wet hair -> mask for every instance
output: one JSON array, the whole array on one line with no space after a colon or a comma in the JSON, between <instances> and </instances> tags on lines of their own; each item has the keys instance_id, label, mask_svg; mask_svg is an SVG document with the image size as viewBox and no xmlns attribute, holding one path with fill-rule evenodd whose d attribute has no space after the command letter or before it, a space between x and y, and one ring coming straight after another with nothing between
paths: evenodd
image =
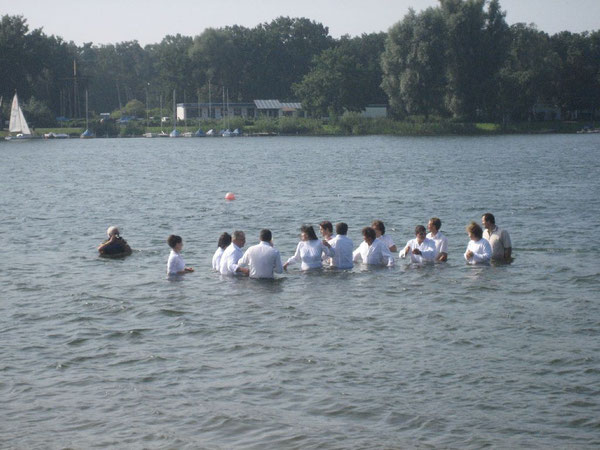
<instances>
[{"instance_id":1,"label":"wet hair","mask_svg":"<svg viewBox=\"0 0 600 450\"><path fill-rule=\"evenodd\" d=\"M374 241L376 239L376 235L375 230L371 227L364 227L362 230L362 235L365 237L367 237Z\"/></svg>"},{"instance_id":2,"label":"wet hair","mask_svg":"<svg viewBox=\"0 0 600 450\"><path fill-rule=\"evenodd\" d=\"M437 230L439 230L441 227L442 223L440 219L436 217L432 217L430 220L430 221L436 229Z\"/></svg>"},{"instance_id":3,"label":"wet hair","mask_svg":"<svg viewBox=\"0 0 600 450\"><path fill-rule=\"evenodd\" d=\"M237 230L232 233L232 240L238 240L244 238L245 238L245 233L242 231Z\"/></svg>"},{"instance_id":4,"label":"wet hair","mask_svg":"<svg viewBox=\"0 0 600 450\"><path fill-rule=\"evenodd\" d=\"M231 243L233 237L226 232L224 232L219 238L218 243L218 247L219 247L223 249L227 248Z\"/></svg>"},{"instance_id":5,"label":"wet hair","mask_svg":"<svg viewBox=\"0 0 600 450\"><path fill-rule=\"evenodd\" d=\"M300 229L301 232L306 233L309 240L318 240L318 238L312 225L302 225Z\"/></svg>"},{"instance_id":6,"label":"wet hair","mask_svg":"<svg viewBox=\"0 0 600 450\"><path fill-rule=\"evenodd\" d=\"M425 226L421 225L417 225L415 228L415 235L417 235L421 233L425 233L426 235L426 230Z\"/></svg>"},{"instance_id":7,"label":"wet hair","mask_svg":"<svg viewBox=\"0 0 600 450\"><path fill-rule=\"evenodd\" d=\"M482 229L476 222L472 221L466 228L466 232L473 234L476 238L481 239L483 235L483 233Z\"/></svg>"},{"instance_id":8,"label":"wet hair","mask_svg":"<svg viewBox=\"0 0 600 450\"><path fill-rule=\"evenodd\" d=\"M333 231L333 226L331 222L329 221L323 221L320 223L320 227L321 227L325 230L329 230L330 233L334 232Z\"/></svg>"},{"instance_id":9,"label":"wet hair","mask_svg":"<svg viewBox=\"0 0 600 450\"><path fill-rule=\"evenodd\" d=\"M385 233L385 227L384 223L380 220L374 220L371 225L371 226L381 232L382 235L386 234Z\"/></svg>"},{"instance_id":10,"label":"wet hair","mask_svg":"<svg viewBox=\"0 0 600 450\"><path fill-rule=\"evenodd\" d=\"M490 223L494 225L495 225L495 218L493 214L491 213L486 213L482 215L485 221Z\"/></svg>"},{"instance_id":11,"label":"wet hair","mask_svg":"<svg viewBox=\"0 0 600 450\"><path fill-rule=\"evenodd\" d=\"M268 229L261 229L259 235L259 237L261 241L270 242L272 239L272 234L270 230Z\"/></svg>"},{"instance_id":12,"label":"wet hair","mask_svg":"<svg viewBox=\"0 0 600 450\"><path fill-rule=\"evenodd\" d=\"M169 235L168 239L167 237L167 242L170 248L171 247L173 250L177 244L182 242L182 238L180 236L176 235Z\"/></svg>"},{"instance_id":13,"label":"wet hair","mask_svg":"<svg viewBox=\"0 0 600 450\"><path fill-rule=\"evenodd\" d=\"M336 233L342 235L346 235L348 230L348 226L346 223L342 222L336 224Z\"/></svg>"}]
</instances>

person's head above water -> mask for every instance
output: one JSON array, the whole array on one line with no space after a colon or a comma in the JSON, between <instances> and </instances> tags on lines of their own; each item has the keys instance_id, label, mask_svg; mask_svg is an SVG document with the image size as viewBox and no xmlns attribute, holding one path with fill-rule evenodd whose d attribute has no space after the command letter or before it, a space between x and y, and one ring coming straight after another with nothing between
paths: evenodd
<instances>
[{"instance_id":1,"label":"person's head above water","mask_svg":"<svg viewBox=\"0 0 600 450\"><path fill-rule=\"evenodd\" d=\"M119 230L117 226L110 226L107 230L107 234L109 238L114 235L120 235Z\"/></svg>"}]
</instances>

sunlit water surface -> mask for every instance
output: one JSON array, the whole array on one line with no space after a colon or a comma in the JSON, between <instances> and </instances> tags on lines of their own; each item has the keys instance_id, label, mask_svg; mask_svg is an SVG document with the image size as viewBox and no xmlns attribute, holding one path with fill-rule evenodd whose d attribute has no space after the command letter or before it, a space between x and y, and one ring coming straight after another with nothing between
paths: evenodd
<instances>
[{"instance_id":1,"label":"sunlit water surface","mask_svg":"<svg viewBox=\"0 0 600 450\"><path fill-rule=\"evenodd\" d=\"M0 446L6 448L120 447L145 448L478 448L483 447L592 448L600 446L600 307L599 168L600 135L413 138L377 137L351 138L123 139L14 142L0 144L1 237L0 286ZM284 259L293 254L300 224L346 220L356 246L360 241L360 229L379 217L400 248L430 216L440 216L451 246L448 264L415 269L402 260L395 268L307 273L295 267L274 282L222 278L209 269L220 232L245 229L249 246L257 242L259 228L270 227ZM512 265L477 268L465 266L462 256L468 240L463 227L489 210L496 215L498 224L511 232L516 260ZM125 260L98 259L95 248L111 224L118 225L135 252ZM167 236L173 232L184 237L184 260L197 271L176 282L166 280ZM232 203L222 199L229 190L238 196Z\"/></svg>"}]
</instances>

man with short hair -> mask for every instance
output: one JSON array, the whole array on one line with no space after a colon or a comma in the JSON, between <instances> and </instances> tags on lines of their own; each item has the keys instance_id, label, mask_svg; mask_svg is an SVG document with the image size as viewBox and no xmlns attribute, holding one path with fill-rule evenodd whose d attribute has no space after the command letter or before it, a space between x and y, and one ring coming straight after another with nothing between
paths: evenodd
<instances>
[{"instance_id":1,"label":"man with short hair","mask_svg":"<svg viewBox=\"0 0 600 450\"><path fill-rule=\"evenodd\" d=\"M374 265L386 265L390 267L394 266L394 259L387 246L379 239L376 236L375 230L371 227L366 227L362 229L363 241L353 253L353 261L357 262L362 259L363 264Z\"/></svg>"},{"instance_id":2,"label":"man with short hair","mask_svg":"<svg viewBox=\"0 0 600 450\"><path fill-rule=\"evenodd\" d=\"M330 241L334 238L333 233L333 226L331 222L329 221L322 221L319 225L321 234L326 241Z\"/></svg>"},{"instance_id":3,"label":"man with short hair","mask_svg":"<svg viewBox=\"0 0 600 450\"><path fill-rule=\"evenodd\" d=\"M245 244L245 236L244 231L233 231L231 244L226 248L221 258L219 271L223 275L234 275L237 273L244 272L239 268L238 261L243 255L242 249Z\"/></svg>"},{"instance_id":4,"label":"man with short hair","mask_svg":"<svg viewBox=\"0 0 600 450\"><path fill-rule=\"evenodd\" d=\"M447 238L440 230L442 223L440 219L436 217L432 217L429 221L427 227L429 231L426 238L434 241L436 249L436 253L435 262L443 262L447 261L448 253L447 254L448 244Z\"/></svg>"},{"instance_id":5,"label":"man with short hair","mask_svg":"<svg viewBox=\"0 0 600 450\"><path fill-rule=\"evenodd\" d=\"M384 223L380 220L374 220L371 226L374 230L376 234L376 238L383 242L391 253L397 252L397 248L391 237L387 233L386 235L385 227Z\"/></svg>"},{"instance_id":6,"label":"man with short hair","mask_svg":"<svg viewBox=\"0 0 600 450\"><path fill-rule=\"evenodd\" d=\"M353 269L353 241L347 237L348 224L341 222L336 224L336 236L329 241L329 242L334 253L330 260L331 267L339 269Z\"/></svg>"},{"instance_id":7,"label":"man with short hair","mask_svg":"<svg viewBox=\"0 0 600 450\"><path fill-rule=\"evenodd\" d=\"M262 229L259 234L260 242L259 244L249 247L238 263L239 268L241 272L247 275L251 278L274 278L274 273L283 273L283 268L279 251L273 247L272 240L272 234L270 230L266 229Z\"/></svg>"},{"instance_id":8,"label":"man with short hair","mask_svg":"<svg viewBox=\"0 0 600 450\"><path fill-rule=\"evenodd\" d=\"M421 264L434 262L436 255L436 245L434 241L426 237L426 228L422 225L417 225L415 228L415 238L408 241L404 249L400 253L399 257L404 258L409 254L412 263Z\"/></svg>"},{"instance_id":9,"label":"man with short hair","mask_svg":"<svg viewBox=\"0 0 600 450\"><path fill-rule=\"evenodd\" d=\"M512 253L512 245L510 236L508 232L497 227L495 223L495 216L491 213L485 213L482 217L482 224L484 228L483 237L490 243L492 250L492 260L510 262Z\"/></svg>"}]
</instances>

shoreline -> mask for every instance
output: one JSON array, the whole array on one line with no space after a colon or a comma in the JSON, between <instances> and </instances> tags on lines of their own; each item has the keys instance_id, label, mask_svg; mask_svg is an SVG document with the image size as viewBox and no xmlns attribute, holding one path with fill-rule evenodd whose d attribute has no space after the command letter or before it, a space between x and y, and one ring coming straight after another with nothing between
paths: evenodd
<instances>
[{"instance_id":1,"label":"shoreline","mask_svg":"<svg viewBox=\"0 0 600 450\"><path fill-rule=\"evenodd\" d=\"M598 122L540 122L516 123L505 126L493 123L417 122L396 121L389 119L367 119L350 117L340 119L329 123L313 119L260 120L255 122L236 120L235 127L231 124L231 129L240 128L243 137L296 136L313 136L317 137L336 136L364 136L377 135L400 136L488 136L526 134L594 134L600 125ZM161 127L153 126L146 128L143 124L137 123L136 129L125 127L115 129L116 133L104 134L95 138L119 138L144 137L144 133L148 132L157 134L161 132ZM34 129L34 138L42 139L46 133L65 133L71 138L79 138L85 127L50 127ZM208 122L200 127L204 130L225 128L221 122ZM195 131L199 127L180 125L176 128L181 131ZM1 139L11 134L6 130L0 130ZM588 127L590 131L583 131Z\"/></svg>"}]
</instances>

